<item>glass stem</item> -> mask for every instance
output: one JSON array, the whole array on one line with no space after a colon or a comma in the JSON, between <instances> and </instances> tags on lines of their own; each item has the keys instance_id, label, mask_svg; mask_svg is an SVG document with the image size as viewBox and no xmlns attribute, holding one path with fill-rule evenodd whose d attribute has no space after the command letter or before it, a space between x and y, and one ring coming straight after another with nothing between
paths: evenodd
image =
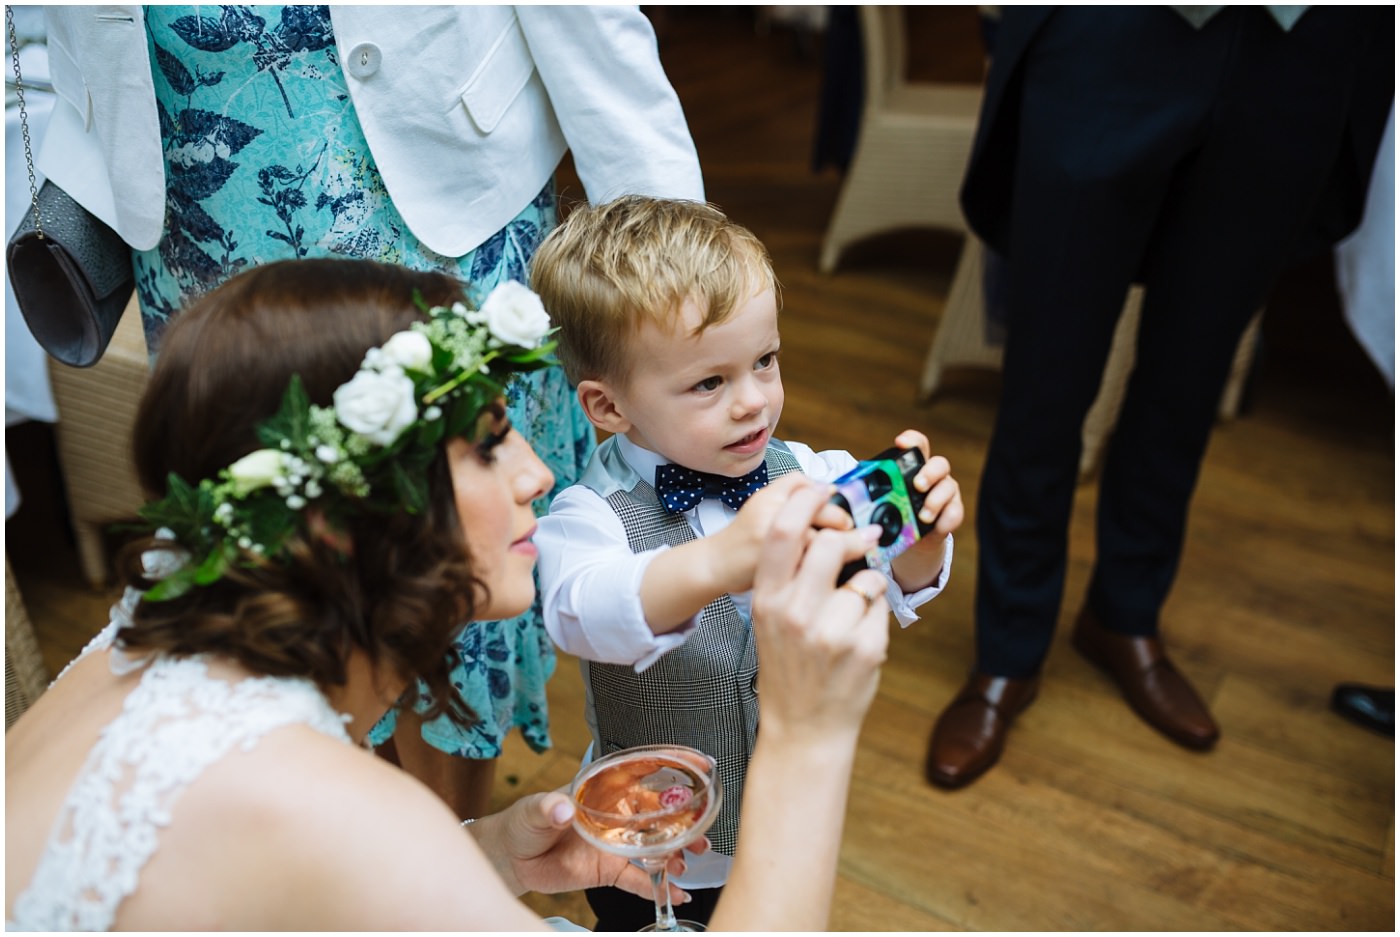
<instances>
[{"instance_id":1,"label":"glass stem","mask_svg":"<svg viewBox=\"0 0 1400 937\"><path fill-rule=\"evenodd\" d=\"M644 859L643 864L650 877L656 912L656 921L655 930L659 932L678 932L682 930L678 925L673 911L669 891L669 886L666 868L666 857Z\"/></svg>"}]
</instances>

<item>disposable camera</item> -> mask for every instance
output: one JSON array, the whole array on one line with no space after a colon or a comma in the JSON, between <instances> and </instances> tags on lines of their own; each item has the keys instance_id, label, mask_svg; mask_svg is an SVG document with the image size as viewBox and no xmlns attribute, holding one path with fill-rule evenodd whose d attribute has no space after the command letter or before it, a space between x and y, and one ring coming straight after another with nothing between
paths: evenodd
<instances>
[{"instance_id":1,"label":"disposable camera","mask_svg":"<svg viewBox=\"0 0 1400 937\"><path fill-rule=\"evenodd\" d=\"M855 560L843 567L837 583L843 583L860 570L883 565L906 550L933 527L917 519L926 496L915 489L913 481L924 461L920 450L891 448L870 459L859 462L856 467L835 481L837 492L830 500L851 515L857 527L876 524L881 528L880 537L864 558Z\"/></svg>"}]
</instances>

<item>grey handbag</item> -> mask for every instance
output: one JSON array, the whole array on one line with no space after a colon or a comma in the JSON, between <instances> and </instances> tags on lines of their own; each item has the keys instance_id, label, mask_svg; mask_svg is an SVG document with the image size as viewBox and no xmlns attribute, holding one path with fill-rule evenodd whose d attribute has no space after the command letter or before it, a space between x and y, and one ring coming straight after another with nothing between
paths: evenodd
<instances>
[{"instance_id":1,"label":"grey handbag","mask_svg":"<svg viewBox=\"0 0 1400 937\"><path fill-rule=\"evenodd\" d=\"M130 249L118 234L80 206L63 190L47 180L35 195L36 209L43 220L41 233L31 212L9 241L6 258L11 285L29 330L42 348L61 363L83 368L95 364L106 350L135 285Z\"/></svg>"},{"instance_id":2,"label":"grey handbag","mask_svg":"<svg viewBox=\"0 0 1400 937\"><path fill-rule=\"evenodd\" d=\"M59 362L76 367L89 367L102 358L135 286L130 248L116 232L87 211L62 189L48 180L35 192L33 163L19 66L18 47L9 5L5 6L33 204L31 211L7 244L6 261L10 282L27 326L41 347Z\"/></svg>"}]
</instances>

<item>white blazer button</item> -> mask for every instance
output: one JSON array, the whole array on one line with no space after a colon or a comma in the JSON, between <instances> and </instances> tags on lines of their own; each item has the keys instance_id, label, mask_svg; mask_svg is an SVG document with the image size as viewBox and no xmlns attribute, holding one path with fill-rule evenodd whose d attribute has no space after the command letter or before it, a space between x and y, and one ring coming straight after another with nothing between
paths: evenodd
<instances>
[{"instance_id":1,"label":"white blazer button","mask_svg":"<svg viewBox=\"0 0 1400 937\"><path fill-rule=\"evenodd\" d=\"M350 51L347 57L346 68L351 75L359 80L368 78L377 72L382 60L382 54L380 49L376 44L366 42L355 45Z\"/></svg>"}]
</instances>

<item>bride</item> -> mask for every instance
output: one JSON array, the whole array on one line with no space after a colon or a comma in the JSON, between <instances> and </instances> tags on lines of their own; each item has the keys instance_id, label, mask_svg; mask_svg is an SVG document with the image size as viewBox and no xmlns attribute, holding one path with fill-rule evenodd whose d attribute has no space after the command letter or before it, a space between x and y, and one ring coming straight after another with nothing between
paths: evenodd
<instances>
[{"instance_id":1,"label":"bride","mask_svg":"<svg viewBox=\"0 0 1400 937\"><path fill-rule=\"evenodd\" d=\"M372 723L423 678L432 710L469 724L474 714L453 708L446 654L456 622L516 615L533 601L533 500L552 487L551 474L507 420L500 396L510 374L536 366L547 349L548 320L534 295L515 284L471 311L456 280L366 261L324 259L279 262L243 272L196 303L171 326L142 404L133 438L142 482L163 496L142 511L153 533L128 547L120 561L129 586L104 630L6 734L6 929L67 930L527 930L547 927L515 896L611 884L649 896L642 871L590 848L571 831L572 804L561 791L537 793L466 827L423 784L359 747ZM746 507L768 520L754 595L754 626L761 656L764 726L745 793L746 834L712 928L821 930L826 924L856 738L886 650L886 607L833 584L840 566L866 549L857 531L813 530L829 492L791 475L762 490Z\"/></svg>"}]
</instances>

